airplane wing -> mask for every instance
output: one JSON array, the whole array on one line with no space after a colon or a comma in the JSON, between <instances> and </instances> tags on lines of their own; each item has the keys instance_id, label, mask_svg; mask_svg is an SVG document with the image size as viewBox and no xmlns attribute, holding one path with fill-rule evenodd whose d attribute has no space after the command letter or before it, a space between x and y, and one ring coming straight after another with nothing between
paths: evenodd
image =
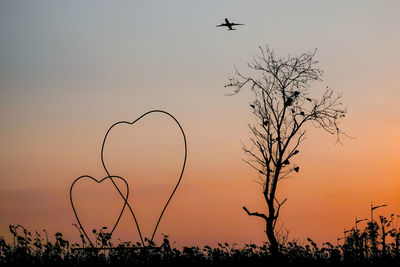
<instances>
[{"instance_id":1,"label":"airplane wing","mask_svg":"<svg viewBox=\"0 0 400 267\"><path fill-rule=\"evenodd\" d=\"M223 23L215 26L217 27L221 27L225 26L229 29L227 30L236 30L232 27L235 26L243 25L245 24L232 23L231 24L227 18L225 18L225 23Z\"/></svg>"}]
</instances>

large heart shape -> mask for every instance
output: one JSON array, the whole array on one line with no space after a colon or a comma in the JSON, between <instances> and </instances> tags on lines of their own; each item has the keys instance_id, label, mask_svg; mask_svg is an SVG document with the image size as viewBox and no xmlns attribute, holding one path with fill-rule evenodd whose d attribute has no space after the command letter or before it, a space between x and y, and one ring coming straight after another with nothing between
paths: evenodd
<instances>
[{"instance_id":1,"label":"large heart shape","mask_svg":"<svg viewBox=\"0 0 400 267\"><path fill-rule=\"evenodd\" d=\"M124 198L124 204L118 217L110 233L111 234L113 233L119 222L125 208L126 207L129 194L129 187L125 179L119 176L108 176L100 180L100 181L88 175L84 175L75 179L70 188L70 200L73 211L78 223L84 234L93 247L93 243L87 234L79 219L79 217L76 211L74 204L72 195L73 189L75 185L79 180L84 179L89 179L96 182L97 183L101 183L107 179L111 179L114 185L115 183L113 180L113 178L121 179L124 183L126 187L126 195Z\"/></svg>"},{"instance_id":2,"label":"large heart shape","mask_svg":"<svg viewBox=\"0 0 400 267\"><path fill-rule=\"evenodd\" d=\"M138 117L137 119L131 122L125 121L120 121L115 123L108 129L106 133L102 144L101 153L101 158L102 164L108 176L112 181L114 186L124 200L125 204L128 206L135 221L136 225L142 244L144 244L140 229L139 223L137 221L133 210L127 200L122 193L114 181L107 168L104 161L104 149L107 138L110 132L114 127L118 125L123 124L133 125L141 119L148 115L152 113L161 113L166 115L173 119L179 127L183 137L184 143L184 150L185 152L184 159L180 175L178 180L172 192L164 206L162 212L161 212L154 229L152 236L150 240L153 241L156 232L159 225L164 214L166 209L180 184L184 171L186 163L187 157L187 146L186 137L182 127L179 122L174 116L167 112L162 110L151 110Z\"/></svg>"}]
</instances>

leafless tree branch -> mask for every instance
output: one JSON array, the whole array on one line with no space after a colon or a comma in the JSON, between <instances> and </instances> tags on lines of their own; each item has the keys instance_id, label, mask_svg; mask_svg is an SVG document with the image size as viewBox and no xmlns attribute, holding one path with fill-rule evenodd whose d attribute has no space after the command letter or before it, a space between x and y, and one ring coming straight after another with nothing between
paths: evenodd
<instances>
[{"instance_id":1,"label":"leafless tree branch","mask_svg":"<svg viewBox=\"0 0 400 267\"><path fill-rule=\"evenodd\" d=\"M336 136L336 142L341 143L340 137L346 134L340 128L340 121L345 117L347 110L342 106L340 94L336 94L328 86L319 98L310 98L310 89L313 82L322 80L323 71L317 67L318 61L314 59L316 51L303 53L297 56L278 57L268 46L260 47L260 54L253 57L252 62L248 63L250 74L244 74L235 68L235 77L229 79L225 87L233 89L229 95L234 95L247 88L254 95L254 99L250 106L255 119L255 124L248 124L252 137L250 139L251 146L242 145L242 149L249 159L243 160L257 171L259 176L262 177L263 193L268 209L267 214L253 213L244 208L248 215L261 217L266 220L266 230L271 246L277 246L276 240L274 236L274 230L282 205L287 201L277 202L276 197L279 181L290 178L291 174L299 172L300 167L291 162L299 152L300 145L305 138L308 125L316 127Z\"/></svg>"}]
</instances>

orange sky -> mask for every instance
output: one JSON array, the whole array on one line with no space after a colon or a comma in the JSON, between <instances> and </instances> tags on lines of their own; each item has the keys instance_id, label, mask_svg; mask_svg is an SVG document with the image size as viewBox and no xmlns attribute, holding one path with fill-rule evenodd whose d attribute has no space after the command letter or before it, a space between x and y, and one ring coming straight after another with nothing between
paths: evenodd
<instances>
[{"instance_id":1,"label":"orange sky","mask_svg":"<svg viewBox=\"0 0 400 267\"><path fill-rule=\"evenodd\" d=\"M400 214L400 179L399 142L400 120L398 74L400 70L400 37L397 29L399 4L395 1L374 2L365 1L324 5L309 1L301 7L297 4L258 3L244 9L239 1L185 5L178 1L162 8L151 2L147 4L124 3L119 6L105 2L97 5L77 2L48 5L26 2L0 4L0 35L4 41L0 49L0 146L0 235L8 236L8 224L22 224L32 230L46 228L51 234L61 230L68 239L76 240L78 236L72 225L75 221L69 202L69 187L76 177L86 174L101 178L105 176L100 160L101 141L109 126L118 120L133 120L146 111L156 108L168 110L181 122L188 139L188 162L182 182L158 229L157 241L164 232L181 245L214 245L218 242L261 242L265 240L263 221L247 216L241 208L244 204L251 210L264 211L265 207L259 185L252 181L257 175L242 160L241 141L246 142L250 136L246 124L252 120L248 104L252 96L246 93L226 98L223 85L234 72L233 64L243 71L259 45L267 43L281 55L294 54L318 48L317 57L324 72L324 81L312 87L315 94L327 86L343 93L343 102L348 108L348 115L342 125L343 129L356 139L343 138L343 146L335 145L335 138L317 129L310 129L295 162L302 168L293 178L280 184L281 196L289 197L279 220L290 232L290 238L335 242L338 235L353 226L354 217L369 217L370 202L389 205L377 211L377 215ZM135 208L145 236L150 236L157 217L177 177L182 160L183 145L177 126L164 115L152 115L133 128L122 126L112 131L104 156L112 174L125 177L129 183L134 199L131 203ZM112 224L121 202L114 188L82 182L76 188L77 209L88 229ZM130 215L125 213L114 237L138 242L138 236ZM247 25L233 33L214 28L226 16ZM288 9L290 19L285 20L278 15ZM276 10L266 17L263 11ZM181 21L191 22L181 26Z\"/></svg>"}]
</instances>

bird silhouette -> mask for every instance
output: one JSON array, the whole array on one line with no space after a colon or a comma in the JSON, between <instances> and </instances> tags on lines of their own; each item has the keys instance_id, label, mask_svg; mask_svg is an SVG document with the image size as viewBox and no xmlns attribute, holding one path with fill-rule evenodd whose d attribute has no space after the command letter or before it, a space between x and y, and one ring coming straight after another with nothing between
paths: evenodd
<instances>
[{"instance_id":1,"label":"bird silhouette","mask_svg":"<svg viewBox=\"0 0 400 267\"><path fill-rule=\"evenodd\" d=\"M285 102L285 106L291 106L293 104L293 100L290 96L289 98L287 98Z\"/></svg>"}]
</instances>

